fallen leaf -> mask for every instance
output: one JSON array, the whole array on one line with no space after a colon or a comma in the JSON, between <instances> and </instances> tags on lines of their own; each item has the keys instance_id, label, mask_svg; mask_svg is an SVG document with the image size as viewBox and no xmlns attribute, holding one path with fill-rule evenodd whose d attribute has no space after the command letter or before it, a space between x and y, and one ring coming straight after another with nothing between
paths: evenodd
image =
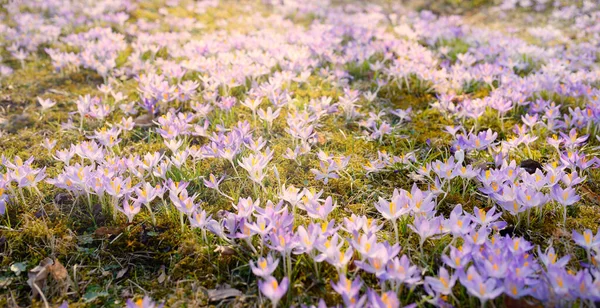
<instances>
[{"instance_id":1,"label":"fallen leaf","mask_svg":"<svg viewBox=\"0 0 600 308\"><path fill-rule=\"evenodd\" d=\"M53 278L54 279L58 281L64 281L68 277L68 273L66 269L60 262L57 258L53 264L48 267L51 274Z\"/></svg>"},{"instance_id":2,"label":"fallen leaf","mask_svg":"<svg viewBox=\"0 0 600 308\"><path fill-rule=\"evenodd\" d=\"M154 118L151 114L147 113L146 113L135 118L134 121L135 126L140 127L148 127L153 125L153 122Z\"/></svg>"},{"instance_id":3,"label":"fallen leaf","mask_svg":"<svg viewBox=\"0 0 600 308\"><path fill-rule=\"evenodd\" d=\"M324 134L320 133L317 133L317 140L319 145L322 145L326 143L327 141L327 139Z\"/></svg>"},{"instance_id":4,"label":"fallen leaf","mask_svg":"<svg viewBox=\"0 0 600 308\"><path fill-rule=\"evenodd\" d=\"M55 89L49 89L48 92L52 93L66 96L70 96L70 94L64 91Z\"/></svg>"},{"instance_id":5,"label":"fallen leaf","mask_svg":"<svg viewBox=\"0 0 600 308\"><path fill-rule=\"evenodd\" d=\"M127 273L128 269L128 267L125 267L119 271L116 276L116 279L120 279L121 278Z\"/></svg>"},{"instance_id":6,"label":"fallen leaf","mask_svg":"<svg viewBox=\"0 0 600 308\"><path fill-rule=\"evenodd\" d=\"M513 299L505 295L504 299L504 303L506 307L525 308L532 308L543 307L540 305L535 303L534 301L522 299Z\"/></svg>"},{"instance_id":7,"label":"fallen leaf","mask_svg":"<svg viewBox=\"0 0 600 308\"><path fill-rule=\"evenodd\" d=\"M12 279L8 277L0 277L0 288L4 288L8 286L12 283Z\"/></svg>"},{"instance_id":8,"label":"fallen leaf","mask_svg":"<svg viewBox=\"0 0 600 308\"><path fill-rule=\"evenodd\" d=\"M121 233L123 229L122 227L100 227L94 232L94 236L97 237L107 237Z\"/></svg>"},{"instance_id":9,"label":"fallen leaf","mask_svg":"<svg viewBox=\"0 0 600 308\"><path fill-rule=\"evenodd\" d=\"M86 303L90 303L94 301L99 298L108 296L108 293L103 291L99 292L93 291L88 291L82 297Z\"/></svg>"},{"instance_id":10,"label":"fallen leaf","mask_svg":"<svg viewBox=\"0 0 600 308\"><path fill-rule=\"evenodd\" d=\"M23 272L26 270L26 263L22 262L17 262L19 263L15 263L10 266L11 271L12 271L18 276Z\"/></svg>"},{"instance_id":11,"label":"fallen leaf","mask_svg":"<svg viewBox=\"0 0 600 308\"><path fill-rule=\"evenodd\" d=\"M66 193L58 193L57 195L56 193L54 200L56 204L62 205L69 204L73 202L73 198L70 194Z\"/></svg>"},{"instance_id":12,"label":"fallen leaf","mask_svg":"<svg viewBox=\"0 0 600 308\"><path fill-rule=\"evenodd\" d=\"M165 281L167 276L166 277L165 268L163 264L160 269L160 274L158 278L158 282L161 284Z\"/></svg>"},{"instance_id":13,"label":"fallen leaf","mask_svg":"<svg viewBox=\"0 0 600 308\"><path fill-rule=\"evenodd\" d=\"M587 200L597 205L600 205L600 195L599 195L593 191L586 185L583 185L579 187L583 193L580 195L583 197Z\"/></svg>"},{"instance_id":14,"label":"fallen leaf","mask_svg":"<svg viewBox=\"0 0 600 308\"><path fill-rule=\"evenodd\" d=\"M214 251L219 253L222 255L233 255L235 254L235 250L229 246L224 246L218 245Z\"/></svg>"},{"instance_id":15,"label":"fallen leaf","mask_svg":"<svg viewBox=\"0 0 600 308\"><path fill-rule=\"evenodd\" d=\"M50 258L46 258L41 261L39 265L29 271L28 275L28 279L27 283L32 289L32 295L35 299L39 294L39 290L41 290L45 284L49 273L49 266L53 265L54 261Z\"/></svg>"},{"instance_id":16,"label":"fallen leaf","mask_svg":"<svg viewBox=\"0 0 600 308\"><path fill-rule=\"evenodd\" d=\"M226 288L224 289L214 289L208 290L208 293L209 301L213 302L225 300L225 299L238 297L244 294L240 291L236 289L232 288Z\"/></svg>"}]
</instances>

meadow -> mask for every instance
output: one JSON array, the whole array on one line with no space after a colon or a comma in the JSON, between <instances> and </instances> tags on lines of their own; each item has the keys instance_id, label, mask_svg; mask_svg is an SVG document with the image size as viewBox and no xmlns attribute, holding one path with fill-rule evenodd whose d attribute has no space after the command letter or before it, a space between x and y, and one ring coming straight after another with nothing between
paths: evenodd
<instances>
[{"instance_id":1,"label":"meadow","mask_svg":"<svg viewBox=\"0 0 600 308\"><path fill-rule=\"evenodd\" d=\"M455 1L227 0L34 0L0 1L0 307L433 307L596 307L600 299L600 6L596 1L500 0Z\"/></svg>"}]
</instances>

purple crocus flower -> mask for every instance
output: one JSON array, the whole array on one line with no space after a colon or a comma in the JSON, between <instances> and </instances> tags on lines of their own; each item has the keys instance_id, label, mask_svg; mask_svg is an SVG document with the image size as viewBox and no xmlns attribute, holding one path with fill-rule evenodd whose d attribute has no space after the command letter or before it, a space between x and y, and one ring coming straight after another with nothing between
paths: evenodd
<instances>
[{"instance_id":1,"label":"purple crocus flower","mask_svg":"<svg viewBox=\"0 0 600 308\"><path fill-rule=\"evenodd\" d=\"M504 287L498 283L497 279L491 278L485 279L476 272L473 266L468 269L467 273L460 277L461 284L466 287L468 293L480 299L482 306L489 300L494 299L504 292Z\"/></svg>"},{"instance_id":2,"label":"purple crocus flower","mask_svg":"<svg viewBox=\"0 0 600 308\"><path fill-rule=\"evenodd\" d=\"M462 270L471 260L471 246L466 243L459 248L453 247L455 246L450 246L450 251L449 255L443 255L442 260L446 265L457 270Z\"/></svg>"},{"instance_id":3,"label":"purple crocus flower","mask_svg":"<svg viewBox=\"0 0 600 308\"><path fill-rule=\"evenodd\" d=\"M526 296L530 294L529 288L527 288L524 280L514 278L510 275L504 279L504 293L512 298L517 299Z\"/></svg>"},{"instance_id":4,"label":"purple crocus flower","mask_svg":"<svg viewBox=\"0 0 600 308\"><path fill-rule=\"evenodd\" d=\"M548 269L553 268L551 267L563 268L566 266L570 258L568 255L563 257L559 259L553 247L548 247L544 253L543 254L538 246L538 256L539 258L546 267Z\"/></svg>"},{"instance_id":5,"label":"purple crocus flower","mask_svg":"<svg viewBox=\"0 0 600 308\"><path fill-rule=\"evenodd\" d=\"M569 135L567 135L563 132L559 132L564 142L566 148L574 148L580 145L585 142L588 138L590 136L586 135L579 137L575 128L574 128L570 130Z\"/></svg>"},{"instance_id":6,"label":"purple crocus flower","mask_svg":"<svg viewBox=\"0 0 600 308\"><path fill-rule=\"evenodd\" d=\"M428 288L433 291L437 294L448 295L452 294L452 289L454 286L458 277L454 275L450 275L447 269L443 267L440 267L439 272L437 277L430 277L432 276L425 277L425 281L426 289Z\"/></svg>"},{"instance_id":7,"label":"purple crocus flower","mask_svg":"<svg viewBox=\"0 0 600 308\"><path fill-rule=\"evenodd\" d=\"M0 179L0 215L4 215L6 211L6 205L8 201L9 197L10 196L5 193L6 189L6 184L7 184L5 180Z\"/></svg>"},{"instance_id":8,"label":"purple crocus flower","mask_svg":"<svg viewBox=\"0 0 600 308\"><path fill-rule=\"evenodd\" d=\"M494 206L488 211L487 212L483 209L479 209L478 207L474 207L474 215L471 216L472 221L477 223L483 227L484 227L493 222L497 220L502 214L501 212L500 212L495 215L496 207Z\"/></svg>"},{"instance_id":9,"label":"purple crocus flower","mask_svg":"<svg viewBox=\"0 0 600 308\"><path fill-rule=\"evenodd\" d=\"M568 187L564 189L559 185L554 185L551 190L551 194L552 198L560 204L564 206L569 206L579 201L580 197L576 193L575 189L571 187Z\"/></svg>"},{"instance_id":10,"label":"purple crocus flower","mask_svg":"<svg viewBox=\"0 0 600 308\"><path fill-rule=\"evenodd\" d=\"M151 298L147 296L144 296L144 297L135 301L131 300L133 299L128 299L126 303L126 308L162 308L163 304L157 305Z\"/></svg>"},{"instance_id":11,"label":"purple crocus flower","mask_svg":"<svg viewBox=\"0 0 600 308\"><path fill-rule=\"evenodd\" d=\"M421 216L417 216L414 220L413 224L408 225L415 233L419 235L420 239L420 246L422 247L426 239L435 235L439 233L440 227L441 222L440 217L428 218Z\"/></svg>"},{"instance_id":12,"label":"purple crocus flower","mask_svg":"<svg viewBox=\"0 0 600 308\"><path fill-rule=\"evenodd\" d=\"M421 282L421 276L419 270L417 266L411 264L410 261L406 255L402 255L400 258L396 257L389 262L388 263L386 272L382 278L386 280L390 280L401 283L408 284L409 286L413 286Z\"/></svg>"},{"instance_id":13,"label":"purple crocus flower","mask_svg":"<svg viewBox=\"0 0 600 308\"><path fill-rule=\"evenodd\" d=\"M400 303L396 294L394 291L385 292L380 295L372 289L369 289L367 294L368 296L368 306L375 308L395 308L400 307Z\"/></svg>"},{"instance_id":14,"label":"purple crocus flower","mask_svg":"<svg viewBox=\"0 0 600 308\"><path fill-rule=\"evenodd\" d=\"M255 263L251 261L249 262L252 272L257 276L264 278L268 278L274 271L277 267L279 263L279 259L274 259L272 255L268 255L267 258L261 257Z\"/></svg>"},{"instance_id":15,"label":"purple crocus flower","mask_svg":"<svg viewBox=\"0 0 600 308\"><path fill-rule=\"evenodd\" d=\"M575 243L589 251L590 250L595 248L600 247L600 233L597 233L595 236L592 231L588 229L587 229L581 234L574 230L572 232L572 237L575 242Z\"/></svg>"},{"instance_id":16,"label":"purple crocus flower","mask_svg":"<svg viewBox=\"0 0 600 308\"><path fill-rule=\"evenodd\" d=\"M358 296L361 288L363 284L359 277L354 280L350 280L345 276L341 276L338 282L334 284L331 280L331 285L334 290L339 294L349 299L356 299Z\"/></svg>"},{"instance_id":17,"label":"purple crocus flower","mask_svg":"<svg viewBox=\"0 0 600 308\"><path fill-rule=\"evenodd\" d=\"M322 204L318 202L311 202L304 206L308 216L314 219L327 220L328 215L337 207L337 203L333 203L331 196L326 198L324 203Z\"/></svg>"},{"instance_id":18,"label":"purple crocus flower","mask_svg":"<svg viewBox=\"0 0 600 308\"><path fill-rule=\"evenodd\" d=\"M398 191L398 189L394 189L393 195L390 202L382 198L378 198L380 199L375 204L376 209L380 212L385 219L394 221L403 216L409 213L410 209L409 203L410 201L407 195L405 190Z\"/></svg>"},{"instance_id":19,"label":"purple crocus flower","mask_svg":"<svg viewBox=\"0 0 600 308\"><path fill-rule=\"evenodd\" d=\"M141 208L141 204L137 202L132 202L126 198L125 198L122 203L122 207L117 206L116 209L118 210L127 216L129 224L133 221L133 217L140 212Z\"/></svg>"},{"instance_id":20,"label":"purple crocus flower","mask_svg":"<svg viewBox=\"0 0 600 308\"><path fill-rule=\"evenodd\" d=\"M287 291L289 285L289 281L287 277L284 277L280 284L274 277L270 276L263 281L259 281L258 284L261 293L271 301L273 307L276 307L281 298L284 296Z\"/></svg>"}]
</instances>

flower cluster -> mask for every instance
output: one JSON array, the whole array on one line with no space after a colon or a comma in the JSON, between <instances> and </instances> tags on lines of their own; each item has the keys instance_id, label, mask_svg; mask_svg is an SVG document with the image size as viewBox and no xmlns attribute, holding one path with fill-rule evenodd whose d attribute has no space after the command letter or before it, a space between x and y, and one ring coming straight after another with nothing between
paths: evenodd
<instances>
[{"instance_id":1,"label":"flower cluster","mask_svg":"<svg viewBox=\"0 0 600 308\"><path fill-rule=\"evenodd\" d=\"M438 16L429 11L411 12L399 5L335 4L318 0L266 1L237 6L218 1L167 1L159 8L137 1L98 0L94 2L25 0L9 2L1 13L0 81L8 80L7 90L20 89L18 76L46 66L61 90L66 81L84 79L87 85L71 93L51 88L30 100L38 114L44 132L29 138L41 141L30 148L43 152L22 160L28 149L4 147L0 168L0 224L10 232L30 226L22 221L34 207L40 213L62 210L57 200L48 206L49 194L68 194L73 205L70 215L47 215L47 220L80 219L76 224L97 227L98 205L103 211L103 222L127 230L114 241L148 228L165 229L199 246L211 262L225 262L210 254L228 251L240 266L225 277L234 282L242 271L244 290L261 304L292 306L305 303L351 307L460 306L522 300L544 306L591 306L600 300L600 225L583 216L598 212L587 202L598 195L592 182L598 178L600 130L599 6L591 1L572 6L540 0L507 0L489 10L503 14L526 8L551 12L548 19L562 23L527 28L526 35L473 26L459 16ZM1 143L15 144L19 115L11 114L8 139L0 130ZM137 301L127 300L126 307L162 307L147 296ZM315 286L326 290L316 295ZM301 301L293 297L306 292Z\"/></svg>"}]
</instances>

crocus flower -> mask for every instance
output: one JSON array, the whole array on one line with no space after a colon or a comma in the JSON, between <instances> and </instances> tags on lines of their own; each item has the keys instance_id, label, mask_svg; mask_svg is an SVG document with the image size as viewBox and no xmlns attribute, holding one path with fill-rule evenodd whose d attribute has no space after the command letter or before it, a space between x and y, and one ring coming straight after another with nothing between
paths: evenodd
<instances>
[{"instance_id":1,"label":"crocus flower","mask_svg":"<svg viewBox=\"0 0 600 308\"><path fill-rule=\"evenodd\" d=\"M559 298L563 298L567 297L571 286L575 285L574 277L567 272L564 268L557 268L547 272L549 282L555 295L559 297Z\"/></svg>"},{"instance_id":2,"label":"crocus flower","mask_svg":"<svg viewBox=\"0 0 600 308\"><path fill-rule=\"evenodd\" d=\"M254 213L254 209L260 204L260 199L255 200L254 203L250 197L247 198L240 198L237 204L232 204L232 205L238 212L238 216L241 217L248 217Z\"/></svg>"},{"instance_id":3,"label":"crocus flower","mask_svg":"<svg viewBox=\"0 0 600 308\"><path fill-rule=\"evenodd\" d=\"M267 150L263 153L250 154L249 156L243 158L239 161L239 165L246 170L249 174L250 179L258 184L262 185L262 182L265 176L264 170L273 156L273 151L267 148Z\"/></svg>"},{"instance_id":4,"label":"crocus flower","mask_svg":"<svg viewBox=\"0 0 600 308\"><path fill-rule=\"evenodd\" d=\"M305 206L305 210L307 211L307 215L312 218L315 219L327 220L327 216L337 207L337 203L334 204L330 195L322 204L319 202L311 202Z\"/></svg>"},{"instance_id":5,"label":"crocus flower","mask_svg":"<svg viewBox=\"0 0 600 308\"><path fill-rule=\"evenodd\" d=\"M496 256L492 255L486 259L482 260L483 266L487 275L494 278L501 279L506 276L509 264L506 261L506 256L504 255Z\"/></svg>"},{"instance_id":6,"label":"crocus flower","mask_svg":"<svg viewBox=\"0 0 600 308\"><path fill-rule=\"evenodd\" d=\"M136 203L146 204L146 205L153 201L161 192L162 191L160 185L158 185L155 187L150 184L151 183L145 182L140 189L138 186L134 190L137 196L137 199L135 199Z\"/></svg>"},{"instance_id":7,"label":"crocus flower","mask_svg":"<svg viewBox=\"0 0 600 308\"><path fill-rule=\"evenodd\" d=\"M477 223L484 227L498 219L501 215L503 213L498 213L494 216L496 209L497 208L493 207L488 211L487 212L483 209L480 209L476 207L474 207L474 215L471 216L472 221Z\"/></svg>"},{"instance_id":8,"label":"crocus flower","mask_svg":"<svg viewBox=\"0 0 600 308\"><path fill-rule=\"evenodd\" d=\"M296 233L298 240L299 245L298 245L296 253L305 253L309 254L312 252L315 245L320 236L318 228L309 228L308 230L303 226L299 226Z\"/></svg>"},{"instance_id":9,"label":"crocus flower","mask_svg":"<svg viewBox=\"0 0 600 308\"><path fill-rule=\"evenodd\" d=\"M583 135L585 136L578 137L577 130L574 128L570 130L569 135L564 134L563 132L559 132L559 133L563 139L564 143L565 143L565 147L569 148L573 148L581 144L587 140L589 136L587 135Z\"/></svg>"},{"instance_id":10,"label":"crocus flower","mask_svg":"<svg viewBox=\"0 0 600 308\"><path fill-rule=\"evenodd\" d=\"M471 215L464 215L461 204L455 206L450 215L449 219L444 221L447 229L455 236L461 236L466 234L470 232L475 226L475 225L471 223Z\"/></svg>"},{"instance_id":11,"label":"crocus flower","mask_svg":"<svg viewBox=\"0 0 600 308\"><path fill-rule=\"evenodd\" d=\"M420 246L422 246L426 239L435 235L439 233L440 229L440 223L441 225L440 217L428 218L420 216L415 218L413 224L410 224L409 227L414 232L419 235L420 239Z\"/></svg>"},{"instance_id":12,"label":"crocus flower","mask_svg":"<svg viewBox=\"0 0 600 308\"><path fill-rule=\"evenodd\" d=\"M131 300L133 299L128 299L126 303L126 308L160 308L164 306L162 304L158 305L149 297L148 296L144 296L144 297L135 301Z\"/></svg>"},{"instance_id":13,"label":"crocus flower","mask_svg":"<svg viewBox=\"0 0 600 308\"><path fill-rule=\"evenodd\" d=\"M400 303L396 294L394 291L389 291L384 293L380 295L373 290L369 288L368 293L368 306L375 308L395 308L400 307Z\"/></svg>"},{"instance_id":14,"label":"crocus flower","mask_svg":"<svg viewBox=\"0 0 600 308\"><path fill-rule=\"evenodd\" d=\"M207 216L207 215L206 211L197 209L192 215L191 219L190 220L190 224L192 228L197 228L204 229L210 219L210 215Z\"/></svg>"},{"instance_id":15,"label":"crocus flower","mask_svg":"<svg viewBox=\"0 0 600 308\"><path fill-rule=\"evenodd\" d=\"M533 246L530 242L525 240L525 239L518 237L511 237L507 235L507 236L504 237L504 242L509 251L516 255L527 252L533 248Z\"/></svg>"},{"instance_id":16,"label":"crocus flower","mask_svg":"<svg viewBox=\"0 0 600 308\"><path fill-rule=\"evenodd\" d=\"M480 228L477 230L473 229L470 233L464 236L465 241L470 244L478 246L483 245L487 239L488 238L489 232L487 228Z\"/></svg>"},{"instance_id":17,"label":"crocus flower","mask_svg":"<svg viewBox=\"0 0 600 308\"><path fill-rule=\"evenodd\" d=\"M181 212L187 215L191 215L195 211L198 206L194 201L197 195L189 196L187 190L184 190L179 193L179 195L175 195L171 190L169 197L174 206Z\"/></svg>"},{"instance_id":18,"label":"crocus flower","mask_svg":"<svg viewBox=\"0 0 600 308\"><path fill-rule=\"evenodd\" d=\"M69 149L59 150L56 151L55 156L52 156L57 160L62 161L65 165L69 165L70 160L72 159L75 154L75 148L72 144Z\"/></svg>"},{"instance_id":19,"label":"crocus flower","mask_svg":"<svg viewBox=\"0 0 600 308\"><path fill-rule=\"evenodd\" d=\"M262 109L259 109L257 113L260 119L268 123L268 126L271 127L273 121L279 116L281 109L276 109L274 112L271 107L268 107L266 111Z\"/></svg>"},{"instance_id":20,"label":"crocus flower","mask_svg":"<svg viewBox=\"0 0 600 308\"><path fill-rule=\"evenodd\" d=\"M354 231L354 235L352 240L350 242L353 247L361 254L362 259L375 257L375 254L378 252L380 244L377 242L377 238L375 234L368 235L364 234L360 234L356 231Z\"/></svg>"},{"instance_id":21,"label":"crocus flower","mask_svg":"<svg viewBox=\"0 0 600 308\"><path fill-rule=\"evenodd\" d=\"M45 139L42 144L42 146L50 152L56 146L57 142L57 140L50 140L49 138L45 138Z\"/></svg>"},{"instance_id":22,"label":"crocus flower","mask_svg":"<svg viewBox=\"0 0 600 308\"><path fill-rule=\"evenodd\" d=\"M274 232L269 233L269 237L270 243L268 246L272 249L279 252L284 256L289 254L293 250L300 245L296 239L291 233L283 229L279 228Z\"/></svg>"},{"instance_id":23,"label":"crocus flower","mask_svg":"<svg viewBox=\"0 0 600 308\"><path fill-rule=\"evenodd\" d=\"M393 246L386 246L385 243L382 245L377 245L377 253L375 253L373 257L367 259L367 261L355 261L356 265L367 272L375 274L379 278L383 276L386 272L386 267L389 261L395 257L399 252L400 248L397 244Z\"/></svg>"},{"instance_id":24,"label":"crocus flower","mask_svg":"<svg viewBox=\"0 0 600 308\"><path fill-rule=\"evenodd\" d=\"M271 301L273 307L276 307L280 300L286 293L289 285L289 281L287 277L284 277L280 284L274 277L270 276L261 281L258 283L261 293Z\"/></svg>"},{"instance_id":25,"label":"crocus flower","mask_svg":"<svg viewBox=\"0 0 600 308\"><path fill-rule=\"evenodd\" d=\"M566 173L560 178L564 185L571 187L579 184L583 182L586 178L585 175L583 178L579 177L578 173L577 171L573 171L569 173Z\"/></svg>"},{"instance_id":26,"label":"crocus flower","mask_svg":"<svg viewBox=\"0 0 600 308\"><path fill-rule=\"evenodd\" d=\"M268 258L261 257L254 263L250 260L249 264L253 273L257 276L268 279L277 267L279 263L279 259L274 259L271 254L266 257Z\"/></svg>"},{"instance_id":27,"label":"crocus flower","mask_svg":"<svg viewBox=\"0 0 600 308\"><path fill-rule=\"evenodd\" d=\"M9 197L5 192L6 190L6 181L0 179L0 215L4 215L6 211L6 205L8 201Z\"/></svg>"},{"instance_id":28,"label":"crocus flower","mask_svg":"<svg viewBox=\"0 0 600 308\"><path fill-rule=\"evenodd\" d=\"M529 295L530 291L529 292L529 288L526 287L524 280L519 279L515 279L510 276L508 276L508 277L504 279L504 293L513 298L516 299Z\"/></svg>"},{"instance_id":29,"label":"crocus flower","mask_svg":"<svg viewBox=\"0 0 600 308\"><path fill-rule=\"evenodd\" d=\"M448 271L444 267L440 267L439 272L437 277L425 277L425 282L426 286L435 292L439 294L448 295L452 294L452 289L458 277L454 275L451 276Z\"/></svg>"},{"instance_id":30,"label":"crocus flower","mask_svg":"<svg viewBox=\"0 0 600 308\"><path fill-rule=\"evenodd\" d=\"M120 177L116 177L110 180L110 181L106 187L106 192L110 195L116 198L120 198L131 191L131 178L128 178L124 179Z\"/></svg>"},{"instance_id":31,"label":"crocus flower","mask_svg":"<svg viewBox=\"0 0 600 308\"><path fill-rule=\"evenodd\" d=\"M471 260L471 246L465 243L458 249L454 246L450 246L450 252L448 256L444 255L442 257L442 261L447 265L452 268L459 270L463 269Z\"/></svg>"},{"instance_id":32,"label":"crocus flower","mask_svg":"<svg viewBox=\"0 0 600 308\"><path fill-rule=\"evenodd\" d=\"M491 278L485 279L481 276L477 274L473 271L468 271L466 275L461 277L460 281L467 289L468 293L480 299L482 305L487 301L493 299L497 297L504 292L504 287L498 283L497 279ZM470 267L469 270L473 269L473 267Z\"/></svg>"},{"instance_id":33,"label":"crocus flower","mask_svg":"<svg viewBox=\"0 0 600 308\"><path fill-rule=\"evenodd\" d=\"M37 99L39 104L41 105L43 111L44 111L56 105L56 102L50 99L43 99L39 97Z\"/></svg>"},{"instance_id":34,"label":"crocus flower","mask_svg":"<svg viewBox=\"0 0 600 308\"><path fill-rule=\"evenodd\" d=\"M340 177L337 173L333 172L335 169L335 165L332 161L328 163L323 161L320 161L319 169L310 169L310 170L314 175L315 173L315 180L322 180L324 184L328 183L329 179L336 179Z\"/></svg>"},{"instance_id":35,"label":"crocus flower","mask_svg":"<svg viewBox=\"0 0 600 308\"><path fill-rule=\"evenodd\" d=\"M333 280L330 282L333 289L339 294L348 298L356 298L359 294L361 288L363 284L361 280L357 277L354 281L349 279L345 276L341 276L338 282L334 284Z\"/></svg>"},{"instance_id":36,"label":"crocus flower","mask_svg":"<svg viewBox=\"0 0 600 308\"><path fill-rule=\"evenodd\" d=\"M260 215L258 215L255 222L253 223L248 223L247 226L251 231L257 234L264 238L267 234L267 233L271 231L274 226L270 219L264 216Z\"/></svg>"},{"instance_id":37,"label":"crocus flower","mask_svg":"<svg viewBox=\"0 0 600 308\"><path fill-rule=\"evenodd\" d=\"M281 189L280 198L291 204L289 205L295 206L301 200L304 193L299 191L301 190L297 188L292 185L287 187L284 184Z\"/></svg>"},{"instance_id":38,"label":"crocus flower","mask_svg":"<svg viewBox=\"0 0 600 308\"><path fill-rule=\"evenodd\" d=\"M570 256L565 256L559 259L553 247L548 247L544 253L543 254L538 246L538 256L547 269L554 267L563 268L566 266L570 259Z\"/></svg>"},{"instance_id":39,"label":"crocus flower","mask_svg":"<svg viewBox=\"0 0 600 308\"><path fill-rule=\"evenodd\" d=\"M594 248L600 247L600 233L597 233L595 236L592 231L588 229L587 229L582 233L584 234L581 234L574 230L572 232L572 237L575 242L575 243L589 251L590 250Z\"/></svg>"},{"instance_id":40,"label":"crocus flower","mask_svg":"<svg viewBox=\"0 0 600 308\"><path fill-rule=\"evenodd\" d=\"M125 198L122 203L122 207L117 206L116 209L118 210L127 216L129 224L133 221L134 216L140 212L141 208L141 204L137 202L132 202L126 198Z\"/></svg>"},{"instance_id":41,"label":"crocus flower","mask_svg":"<svg viewBox=\"0 0 600 308\"><path fill-rule=\"evenodd\" d=\"M375 204L376 209L381 213L384 218L390 220L394 221L403 216L409 213L410 209L410 201L404 190L399 193L398 189L394 189L393 196L389 202L381 197Z\"/></svg>"},{"instance_id":42,"label":"crocus flower","mask_svg":"<svg viewBox=\"0 0 600 308\"><path fill-rule=\"evenodd\" d=\"M550 196L551 195L553 199L563 206L564 212L563 211L564 219L564 224L566 224L566 217L567 211L566 207L572 205L580 200L580 196L576 192L574 188L568 187L564 189L558 184L552 187Z\"/></svg>"},{"instance_id":43,"label":"crocus flower","mask_svg":"<svg viewBox=\"0 0 600 308\"><path fill-rule=\"evenodd\" d=\"M395 281L401 283L407 284L411 286L415 285L421 282L421 276L419 270L417 266L410 263L410 261L406 255L402 255L400 258L396 257L391 260L388 264L386 273L384 275L384 279L389 280Z\"/></svg>"},{"instance_id":44,"label":"crocus flower","mask_svg":"<svg viewBox=\"0 0 600 308\"><path fill-rule=\"evenodd\" d=\"M284 206L284 202L282 201L281 201L276 204L275 204L270 200L269 199L266 203L265 207L263 208L257 206L254 208L257 213L268 218L273 218L273 217L282 213L287 210L287 206Z\"/></svg>"}]
</instances>

